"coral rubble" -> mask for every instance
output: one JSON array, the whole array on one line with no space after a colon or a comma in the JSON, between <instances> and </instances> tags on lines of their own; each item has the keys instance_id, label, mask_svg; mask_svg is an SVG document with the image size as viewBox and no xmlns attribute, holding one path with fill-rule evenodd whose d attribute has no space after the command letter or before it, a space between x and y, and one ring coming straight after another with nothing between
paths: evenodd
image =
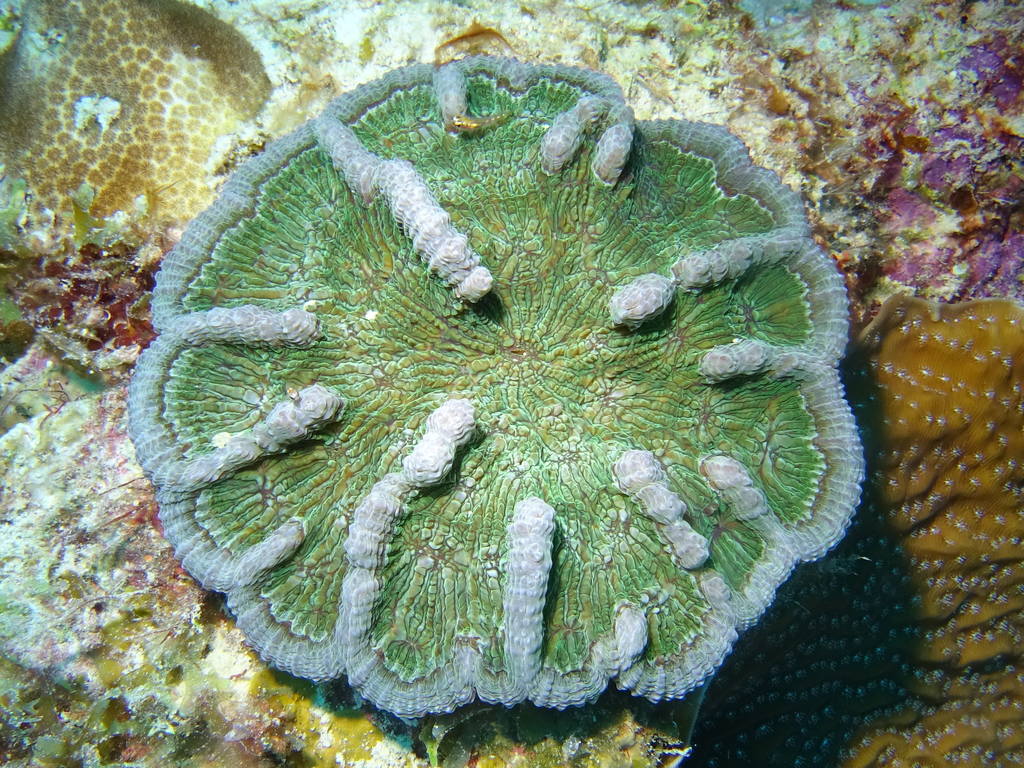
<instances>
[{"instance_id":1,"label":"coral rubble","mask_svg":"<svg viewBox=\"0 0 1024 768\"><path fill-rule=\"evenodd\" d=\"M55 257L43 256L31 267L26 267L11 282L20 316L30 321L51 346L60 350L64 358L93 371L109 371L133 363L141 350L153 337L149 316L149 300L159 249L154 247L129 248L123 243L111 246L83 245L76 254Z\"/></svg>"},{"instance_id":2,"label":"coral rubble","mask_svg":"<svg viewBox=\"0 0 1024 768\"><path fill-rule=\"evenodd\" d=\"M819 3L806 19L755 37L764 45L758 72L747 75L751 98L781 105L772 133L800 152L794 159L808 176L819 231L850 271L858 313L868 319L886 295L905 291L934 300L959 301L974 298L1008 296L1024 300L1024 238L1019 200L1024 184L1024 100L1019 40L1024 29L1024 9L1019 3L993 2L961 3L904 1L869 10L852 10L847 3ZM748 69L752 64L740 57L735 64Z\"/></svg>"},{"instance_id":3,"label":"coral rubble","mask_svg":"<svg viewBox=\"0 0 1024 768\"><path fill-rule=\"evenodd\" d=\"M442 67L411 66L339 98L323 113L238 170L214 205L195 220L161 268L152 306L159 338L142 356L130 389L131 432L143 466L156 485L164 529L187 569L209 588L222 590L250 642L276 667L315 680L342 676L378 706L406 717L451 710L473 699L564 708L596 699L609 681L651 700L681 697L719 666L738 631L759 617L795 563L820 556L841 537L858 494L862 455L834 367L846 341L846 300L839 274L809 238L801 202L771 174L752 165L743 146L721 128L677 121L636 122L613 81L590 71L474 56Z\"/></svg>"}]
</instances>

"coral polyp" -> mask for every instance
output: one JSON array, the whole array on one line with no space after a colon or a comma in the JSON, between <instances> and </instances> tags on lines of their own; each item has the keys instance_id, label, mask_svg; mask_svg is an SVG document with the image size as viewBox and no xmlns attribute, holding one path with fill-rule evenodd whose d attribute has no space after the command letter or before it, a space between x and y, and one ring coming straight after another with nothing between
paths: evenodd
<instances>
[{"instance_id":1,"label":"coral polyp","mask_svg":"<svg viewBox=\"0 0 1024 768\"><path fill-rule=\"evenodd\" d=\"M153 305L158 338L141 358L130 392L131 433L143 466L155 483L164 529L186 568L205 586L222 591L250 643L275 667L316 680L344 677L379 707L406 717L451 710L474 699L562 708L591 701L611 682L654 701L682 697L719 667L739 631L759 617L795 563L820 556L842 536L857 498L862 469L861 450L835 368L847 338L846 297L839 273L810 238L799 198L771 173L753 166L742 143L718 127L680 121L637 122L613 80L585 70L474 56L439 68L412 65L336 99L324 112L237 170L213 206L194 220L159 272Z\"/></svg>"}]
</instances>

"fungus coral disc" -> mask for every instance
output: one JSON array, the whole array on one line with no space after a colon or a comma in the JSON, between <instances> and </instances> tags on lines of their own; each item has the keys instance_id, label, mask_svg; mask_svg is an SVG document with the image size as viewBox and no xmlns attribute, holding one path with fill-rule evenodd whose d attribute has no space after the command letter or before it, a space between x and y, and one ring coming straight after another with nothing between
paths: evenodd
<instances>
[{"instance_id":1,"label":"fungus coral disc","mask_svg":"<svg viewBox=\"0 0 1024 768\"><path fill-rule=\"evenodd\" d=\"M207 587L222 589L250 641L273 665L316 680L345 675L375 704L405 717L450 710L476 697L508 705L524 699L559 709L594 699L614 677L618 686L653 700L682 697L720 665L738 630L757 618L796 562L820 556L842 536L858 494L862 455L834 367L846 338L846 299L838 273L809 238L800 201L769 172L753 167L742 145L721 128L678 121L636 122L613 81L594 72L481 57L448 64L455 71L409 66L335 100L321 117L275 143L236 173L216 204L195 220L162 267L153 304L160 337L143 356L131 389L131 431L143 464L158 486L164 527L186 567ZM665 308L625 328L609 321L609 301L622 286L653 272L678 286ZM769 350L765 365L710 380L700 373L703 356L738 339L757 340ZM756 517L702 475L701 462L709 456L730 456L766 506ZM613 466L626 451L650 451L655 482L622 491ZM578 147L557 164L542 162L546 134L555 124ZM263 439L271 412L301 414L285 442ZM297 309L316 317L316 335L297 337L291 327ZM330 408L285 407L313 387ZM699 262L699 279L677 281L678 265ZM214 329L204 326L215 307L233 312ZM460 413L458 429L438 426L447 412ZM449 134L444 126L470 123L479 129ZM259 316L258 334L239 318Z\"/></svg>"}]
</instances>

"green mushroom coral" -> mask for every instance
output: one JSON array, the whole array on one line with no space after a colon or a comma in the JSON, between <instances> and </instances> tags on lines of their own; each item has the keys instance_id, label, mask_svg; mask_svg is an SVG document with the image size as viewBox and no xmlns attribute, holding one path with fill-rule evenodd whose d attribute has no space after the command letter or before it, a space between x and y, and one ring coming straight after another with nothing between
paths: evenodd
<instances>
[{"instance_id":1,"label":"green mushroom coral","mask_svg":"<svg viewBox=\"0 0 1024 768\"><path fill-rule=\"evenodd\" d=\"M771 173L753 166L743 145L721 128L682 121L636 122L613 80L590 71L477 56L443 66L407 66L339 98L319 117L278 141L235 173L214 205L194 221L162 267L153 301L159 337L141 359L130 393L131 433L144 467L157 487L163 525L185 567L206 587L222 591L252 645L275 667L316 680L343 677L376 705L404 717L450 711L474 699L562 708L591 701L614 679L618 686L654 701L682 697L717 669L740 631L760 615L796 563L820 556L842 536L856 502L862 471L860 445L834 368L846 341L846 299L840 276L809 237L800 200Z\"/></svg>"}]
</instances>

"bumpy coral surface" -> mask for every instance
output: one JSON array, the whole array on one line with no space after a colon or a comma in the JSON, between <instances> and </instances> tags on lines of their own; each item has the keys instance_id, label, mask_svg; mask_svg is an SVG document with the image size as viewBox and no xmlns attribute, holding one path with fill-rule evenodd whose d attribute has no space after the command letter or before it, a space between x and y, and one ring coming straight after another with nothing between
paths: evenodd
<instances>
[{"instance_id":1,"label":"bumpy coral surface","mask_svg":"<svg viewBox=\"0 0 1024 768\"><path fill-rule=\"evenodd\" d=\"M738 630L759 616L795 563L822 555L842 534L857 496L861 452L834 368L846 337L846 301L839 274L808 237L800 200L770 173L753 167L741 143L718 127L675 121L637 123L611 79L582 70L475 57L441 67L410 66L345 96L237 172L215 205L195 220L158 275L153 317L160 336L141 359L130 393L131 430L142 464L158 488L162 523L184 564L204 585L222 591L251 643L274 665L315 680L343 676L377 705L403 716L450 710L472 699L563 707L594 699L613 678L619 686L653 700L683 696L720 665Z\"/></svg>"},{"instance_id":2,"label":"bumpy coral surface","mask_svg":"<svg viewBox=\"0 0 1024 768\"><path fill-rule=\"evenodd\" d=\"M880 384L883 432L888 451L880 457L878 491L892 532L901 535L911 586L920 599L915 612L919 629L910 653L916 672L908 687L925 703L866 726L848 766L873 765L884 755L893 766L954 758L963 764L1010 765L1024 762L1024 734L1020 730L1024 701L1024 460L1024 307L1012 301L992 300L942 306L905 298L890 301L863 339L871 351L870 365Z\"/></svg>"},{"instance_id":3,"label":"bumpy coral surface","mask_svg":"<svg viewBox=\"0 0 1024 768\"><path fill-rule=\"evenodd\" d=\"M1024 518L1022 492L1024 473L1024 307L1001 299L942 306L906 297L894 297L868 329L852 362L851 396L868 432L869 478L865 504L851 533L828 559L810 566L787 583L761 625L746 636L708 693L697 738L697 765L870 766L1020 765L1024 760L1024 735L1020 727L1024 705Z\"/></svg>"},{"instance_id":4,"label":"bumpy coral surface","mask_svg":"<svg viewBox=\"0 0 1024 768\"><path fill-rule=\"evenodd\" d=\"M24 178L32 195L32 219L24 226L45 227L54 221L62 233L71 226L72 198L86 184L92 193L75 197L79 207L98 217L136 209L136 198L142 196L144 206L162 220L187 218L209 201L209 191L203 182L213 142L259 108L270 89L258 56L242 36L203 10L175 0L140 3L123 0L84 1L34 0L25 3L18 37L0 60L0 157L9 176Z\"/></svg>"}]
</instances>

